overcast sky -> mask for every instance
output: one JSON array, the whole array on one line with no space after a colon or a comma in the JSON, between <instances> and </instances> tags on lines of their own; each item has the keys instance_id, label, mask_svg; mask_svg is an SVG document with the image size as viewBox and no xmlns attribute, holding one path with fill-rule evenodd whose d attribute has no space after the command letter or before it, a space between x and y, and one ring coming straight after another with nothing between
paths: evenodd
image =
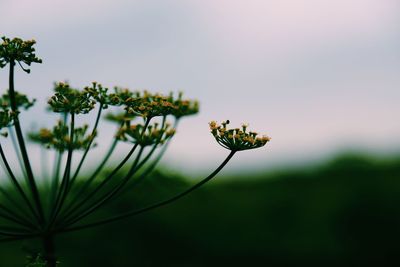
<instances>
[{"instance_id":1,"label":"overcast sky","mask_svg":"<svg viewBox=\"0 0 400 267\"><path fill-rule=\"evenodd\" d=\"M273 139L267 148L240 153L228 168L235 170L257 166L272 168L289 163L301 163L320 159L346 149L361 149L380 152L394 152L400 149L400 104L400 28L399 0L200 0L116 0L110 1L80 0L0 0L0 35L37 39L37 53L43 60L43 64L34 66L30 75L19 72L17 76L17 88L37 98L43 104L51 92L52 82L67 79L73 86L83 87L95 80L109 87L116 85L164 92L183 90L187 97L200 99L202 112L197 116L182 121L166 159L176 168L183 166L185 170L206 170L217 164L228 153L216 144L209 132L207 123L211 120L231 120L233 124L249 123L251 129L270 135ZM39 125L49 125L57 119L43 114L43 105L38 105L30 113L24 115L24 126L29 129L33 121ZM113 131L113 127L105 126L98 151L104 150ZM7 88L7 71L0 72L0 88Z\"/></svg>"}]
</instances>

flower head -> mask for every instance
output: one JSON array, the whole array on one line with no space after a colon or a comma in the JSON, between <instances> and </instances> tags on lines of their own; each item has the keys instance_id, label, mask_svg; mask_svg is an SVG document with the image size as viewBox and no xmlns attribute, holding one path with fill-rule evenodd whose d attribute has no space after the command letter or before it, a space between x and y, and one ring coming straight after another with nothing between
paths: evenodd
<instances>
[{"instance_id":1,"label":"flower head","mask_svg":"<svg viewBox=\"0 0 400 267\"><path fill-rule=\"evenodd\" d=\"M134 114L142 116L142 117L151 118L158 116L165 116L173 114L174 111L178 110L178 106L175 105L170 97L164 96L160 94L153 94L145 91L141 94L139 93L125 100L124 103L126 111L130 114Z\"/></svg>"},{"instance_id":2,"label":"flower head","mask_svg":"<svg viewBox=\"0 0 400 267\"><path fill-rule=\"evenodd\" d=\"M172 137L175 133L175 129L172 129L168 123L161 127L158 123L154 123L154 124L147 127L146 131L143 134L144 125L140 124L136 124L130 125L128 122L125 126L121 127L117 134L117 139L124 141L128 141L133 143L137 143L143 147L147 146L152 145L164 144L166 140Z\"/></svg>"},{"instance_id":3,"label":"flower head","mask_svg":"<svg viewBox=\"0 0 400 267\"><path fill-rule=\"evenodd\" d=\"M25 72L29 73L31 71L28 69L26 69L20 64L23 63L29 66L33 63L42 63L42 60L38 58L35 54L35 50L33 46L36 42L33 40L27 40L25 41L19 38L9 39L4 36L0 38L4 41L0 44L0 68L5 67L8 63L15 64L15 61L19 63L21 67Z\"/></svg>"},{"instance_id":4,"label":"flower head","mask_svg":"<svg viewBox=\"0 0 400 267\"><path fill-rule=\"evenodd\" d=\"M109 105L118 105L116 104L115 103L115 99L114 101L108 93L107 95L108 90L109 89L102 86L102 85L96 82L92 82L92 86L85 87L83 91L88 93L95 101L101 104L103 109L107 109Z\"/></svg>"},{"instance_id":5,"label":"flower head","mask_svg":"<svg viewBox=\"0 0 400 267\"><path fill-rule=\"evenodd\" d=\"M33 100L28 99L27 95L20 93L17 91L15 91L15 98L17 109L22 108L26 110L33 106L35 104L36 100L37 99L31 99ZM0 97L0 108L5 109L9 109L7 108L11 107L10 103L10 96L9 92L7 92Z\"/></svg>"},{"instance_id":6,"label":"flower head","mask_svg":"<svg viewBox=\"0 0 400 267\"><path fill-rule=\"evenodd\" d=\"M271 140L271 138L267 136L258 136L258 134L254 132L247 132L248 124L243 124L241 128L227 129L227 125L230 123L228 119L227 121L220 123L223 125L218 125L216 121L211 121L209 124L211 132L215 138L218 143L225 148L234 151L238 151L252 149L261 147Z\"/></svg>"},{"instance_id":7,"label":"flower head","mask_svg":"<svg viewBox=\"0 0 400 267\"><path fill-rule=\"evenodd\" d=\"M172 94L170 95L171 101L178 108L172 111L172 115L174 116L178 119L185 116L196 115L199 111L199 102L196 100L194 100L182 99L183 94L181 91L178 96L178 99L174 100Z\"/></svg>"},{"instance_id":8,"label":"flower head","mask_svg":"<svg viewBox=\"0 0 400 267\"><path fill-rule=\"evenodd\" d=\"M114 93L111 93L109 96L110 102L111 104L116 106L120 106L124 105L125 101L130 98L137 97L141 94L138 92L133 92L127 88L117 87L118 86L114 87Z\"/></svg>"},{"instance_id":9,"label":"flower head","mask_svg":"<svg viewBox=\"0 0 400 267\"><path fill-rule=\"evenodd\" d=\"M61 121L58 121L57 125L53 127L53 129L42 128L37 132L33 132L28 135L31 141L42 144L48 148L53 148L59 151L63 151L68 150L71 143L69 132L69 127ZM88 125L84 125L83 127L78 127L74 129L74 135L72 145L72 149L76 150L81 149L86 149L88 145L96 136L89 134L88 136L86 133L88 129Z\"/></svg>"},{"instance_id":10,"label":"flower head","mask_svg":"<svg viewBox=\"0 0 400 267\"><path fill-rule=\"evenodd\" d=\"M60 82L55 84L55 89L54 87L55 94L49 99L48 103L51 109L55 112L66 113L83 114L87 113L95 107L96 102L93 98L92 94L85 90L81 91L76 89L71 88L69 84L64 82Z\"/></svg>"}]
</instances>

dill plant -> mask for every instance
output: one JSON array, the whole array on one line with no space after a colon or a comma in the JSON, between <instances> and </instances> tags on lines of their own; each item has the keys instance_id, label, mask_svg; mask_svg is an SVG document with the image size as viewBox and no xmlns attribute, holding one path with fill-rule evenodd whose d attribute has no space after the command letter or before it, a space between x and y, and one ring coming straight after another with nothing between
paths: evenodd
<instances>
[{"instance_id":1,"label":"dill plant","mask_svg":"<svg viewBox=\"0 0 400 267\"><path fill-rule=\"evenodd\" d=\"M54 94L48 101L48 110L61 115L61 119L51 128L44 128L26 135L30 140L57 152L50 183L47 187L33 170L26 144L26 137L22 132L19 114L33 105L35 101L14 89L14 73L18 64L24 72L30 73L31 63L43 63L35 54L35 41L2 37L0 48L0 68L9 67L9 90L0 97L0 127L1 131L0 148L1 161L10 182L0 185L0 192L5 200L0 203L0 242L37 238L43 241L43 261L46 266L57 266L54 238L57 234L93 227L123 219L164 206L183 197L212 179L238 151L262 147L271 139L267 136L259 137L256 132L247 131L247 125L231 129L227 128L229 121L222 122L220 126L215 120L209 123L210 130L216 141L230 152L223 162L208 176L179 194L145 207L88 223L81 221L86 218L117 197L125 190L129 190L151 173L163 155L181 118L199 113L199 105L197 101L184 99L180 92L176 98L173 94L164 95L147 92L134 92L127 89L117 87L112 91L95 82L82 89L73 88L66 82L55 83ZM79 176L90 149L94 147L100 120L105 110L110 107L116 107L120 113L107 113L105 118L116 123L117 129L112 143L107 152L90 175ZM17 167L11 166L2 145L10 133L23 172L22 177L17 177L14 171ZM113 153L118 143L128 143L130 150L109 173L104 174L103 169ZM82 116L97 109L96 121L91 128L87 125L77 127L77 121ZM72 158L80 149L83 153L76 168L72 167Z\"/></svg>"}]
</instances>

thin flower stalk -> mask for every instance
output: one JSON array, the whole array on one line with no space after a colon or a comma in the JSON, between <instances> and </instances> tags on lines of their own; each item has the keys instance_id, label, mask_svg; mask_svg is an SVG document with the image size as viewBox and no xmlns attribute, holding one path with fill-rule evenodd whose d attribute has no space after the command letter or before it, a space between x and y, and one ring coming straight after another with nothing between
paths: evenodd
<instances>
[{"instance_id":1,"label":"thin flower stalk","mask_svg":"<svg viewBox=\"0 0 400 267\"><path fill-rule=\"evenodd\" d=\"M76 203L82 196L82 194L86 193L87 190L95 179L98 177L102 170L114 151L117 145L118 141L117 139L114 139L108 151L102 161L93 173L84 183L78 190L80 191L76 192L69 204L65 208L64 213L68 213L74 206Z\"/></svg>"},{"instance_id":2,"label":"thin flower stalk","mask_svg":"<svg viewBox=\"0 0 400 267\"><path fill-rule=\"evenodd\" d=\"M230 161L237 151L231 151L225 160L219 165L215 171L214 171L208 176L199 182L188 189L172 197L167 199L140 209L132 211L106 219L100 220L96 222L73 227L69 227L62 229L58 230L58 232L69 232L95 227L106 224L110 223L147 212L167 205L172 203L176 201L202 186L213 178L224 168L226 164Z\"/></svg>"},{"instance_id":3,"label":"thin flower stalk","mask_svg":"<svg viewBox=\"0 0 400 267\"><path fill-rule=\"evenodd\" d=\"M138 178L137 178L130 184L125 188L124 192L129 192L136 186L142 182L145 178L151 174L164 155L172 139L168 139L166 143L164 144L159 152L156 157L145 170L141 173L140 174ZM180 118L176 118L174 124L172 128L175 129L178 127ZM142 163L145 164L148 159L152 156L153 152L155 152L156 145L152 148L152 153L149 154L147 159L146 160L146 161Z\"/></svg>"},{"instance_id":4,"label":"thin flower stalk","mask_svg":"<svg viewBox=\"0 0 400 267\"><path fill-rule=\"evenodd\" d=\"M107 202L114 198L124 187L139 169L148 161L155 150L162 140L163 135L159 135L152 148L146 157L141 161L140 160L142 154L145 147L146 146L142 145L138 154L136 158L129 171L119 184L110 191L103 196L96 200L94 205L86 209L86 211L81 214L71 221L78 221L86 217L102 206ZM166 116L163 116L162 124L161 125L161 129L163 129L166 122ZM143 136L147 128L144 128L141 136ZM68 218L66 217L65 219L68 225Z\"/></svg>"},{"instance_id":5,"label":"thin flower stalk","mask_svg":"<svg viewBox=\"0 0 400 267\"><path fill-rule=\"evenodd\" d=\"M70 132L68 152L67 157L67 161L63 177L59 191L55 202L55 206L54 206L49 225L50 228L52 225L55 221L62 207L66 197L68 189L70 178L71 167L73 150L74 139L75 119L75 114L71 112L71 127Z\"/></svg>"},{"instance_id":6,"label":"thin flower stalk","mask_svg":"<svg viewBox=\"0 0 400 267\"><path fill-rule=\"evenodd\" d=\"M131 149L125 157L111 173L91 192L80 202L74 207L70 209L70 212L64 215L63 218L65 218L72 215L70 214L74 212L74 210L82 206L92 199L105 185L111 181L111 180L127 162L135 151L139 145L138 143L135 143ZM151 119L147 119L144 125L144 126L142 134L146 131L147 127L149 124Z\"/></svg>"},{"instance_id":7,"label":"thin flower stalk","mask_svg":"<svg viewBox=\"0 0 400 267\"><path fill-rule=\"evenodd\" d=\"M0 155L8 173L11 180L13 184L23 199L30 210L32 214L38 221L39 223L39 218L37 213L33 206L28 198L28 197L19 183L12 170L7 160L6 156L2 147L1 142L0 145Z\"/></svg>"},{"instance_id":8,"label":"thin flower stalk","mask_svg":"<svg viewBox=\"0 0 400 267\"><path fill-rule=\"evenodd\" d=\"M12 57L10 61L9 74L9 96L10 100L11 110L16 114L14 118L14 125L21 154L24 164L28 180L35 204L37 210L39 215L39 221L40 223L44 222L44 215L40 198L38 190L30 162L21 128L18 117L19 110L18 112L17 105L15 96L14 83L14 71L15 61Z\"/></svg>"},{"instance_id":9,"label":"thin flower stalk","mask_svg":"<svg viewBox=\"0 0 400 267\"><path fill-rule=\"evenodd\" d=\"M78 165L74 174L71 179L71 188L79 173L83 164L90 149L92 144L93 144L94 138L92 138L87 146L81 159ZM95 122L91 135L92 136L94 137L96 135L98 126L102 112L103 108L103 104L101 103L99 107L99 108Z\"/></svg>"}]
</instances>

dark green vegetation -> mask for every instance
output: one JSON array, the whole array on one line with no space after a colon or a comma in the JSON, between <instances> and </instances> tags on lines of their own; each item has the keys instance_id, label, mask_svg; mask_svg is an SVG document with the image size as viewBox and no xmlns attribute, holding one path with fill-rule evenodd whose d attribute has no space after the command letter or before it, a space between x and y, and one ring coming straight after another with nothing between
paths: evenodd
<instances>
[{"instance_id":1,"label":"dark green vegetation","mask_svg":"<svg viewBox=\"0 0 400 267\"><path fill-rule=\"evenodd\" d=\"M122 221L99 227L57 236L57 251L62 266L292 266L399 266L400 214L400 159L376 160L354 156L346 156L314 169L247 176L217 179L204 187L169 206ZM103 210L102 216L138 207L166 197L189 186L185 180L161 173L157 173L120 198L119 202ZM0 244L0 266L22 266L27 252L39 250L40 244L33 240ZM390 259L398 264L388 265Z\"/></svg>"}]
</instances>

